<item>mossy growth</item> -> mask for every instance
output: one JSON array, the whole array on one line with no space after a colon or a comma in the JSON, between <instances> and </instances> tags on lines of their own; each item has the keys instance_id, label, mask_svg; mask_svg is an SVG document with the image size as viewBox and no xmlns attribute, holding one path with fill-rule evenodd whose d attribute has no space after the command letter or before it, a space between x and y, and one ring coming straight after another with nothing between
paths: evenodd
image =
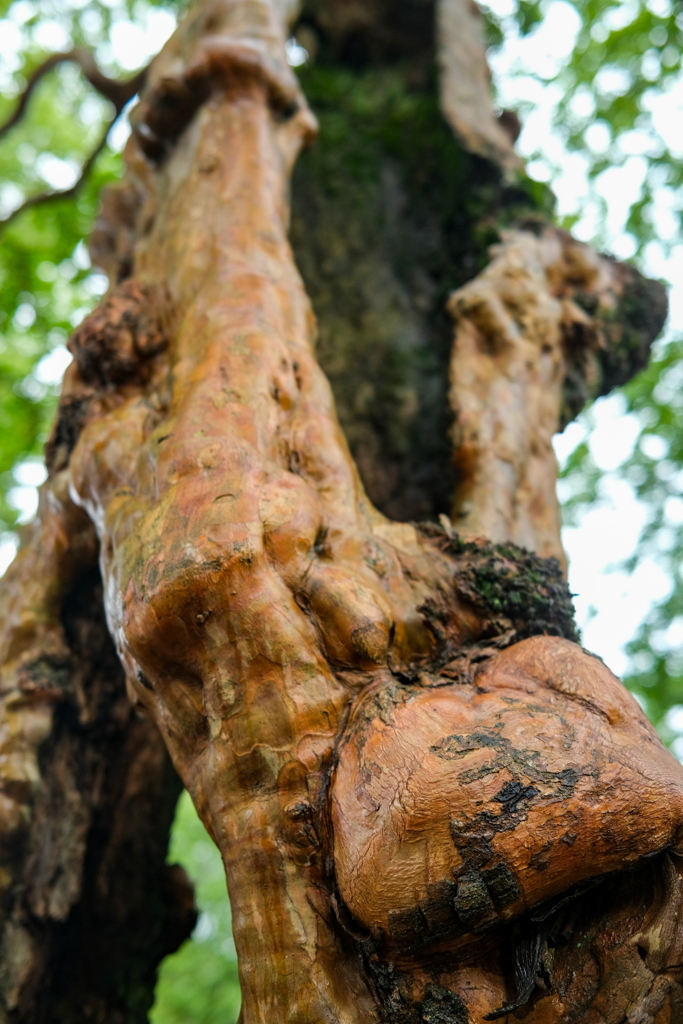
<instances>
[{"instance_id":1,"label":"mossy growth","mask_svg":"<svg viewBox=\"0 0 683 1024\"><path fill-rule=\"evenodd\" d=\"M606 394L614 388L627 382L648 364L652 341L660 334L667 317L668 305L665 287L658 281L644 278L636 268L624 263L619 267L623 291L615 310L598 310L596 315L603 334L603 343L598 352L601 370L600 394Z\"/></svg>"},{"instance_id":2,"label":"mossy growth","mask_svg":"<svg viewBox=\"0 0 683 1024\"><path fill-rule=\"evenodd\" d=\"M663 328L668 310L666 289L659 281L647 279L634 267L624 262L615 265L621 293L613 306L600 305L596 294L579 291L573 296L576 303L592 317L598 334L597 344L586 339L583 326L576 324L572 335L565 337L565 356L567 365L563 393L562 427L578 414L586 402L607 394L614 388L625 384L648 364L652 344Z\"/></svg>"},{"instance_id":3,"label":"mossy growth","mask_svg":"<svg viewBox=\"0 0 683 1024\"><path fill-rule=\"evenodd\" d=\"M317 143L299 159L293 179L291 236L295 255L319 321L318 357L332 385L343 428L371 499L387 514L398 520L433 518L450 509L455 483L449 435L451 416L447 397L448 367L454 329L444 308L449 294L472 277L487 263L489 246L498 239L500 230L527 216L551 219L553 198L546 187L523 177L510 184L494 164L465 152L439 110L434 71L418 70L409 62L353 68L322 58L301 72L301 83L321 126Z\"/></svg>"},{"instance_id":4,"label":"mossy growth","mask_svg":"<svg viewBox=\"0 0 683 1024\"><path fill-rule=\"evenodd\" d=\"M449 534L436 524L424 524L419 528L443 549L456 557L454 584L458 595L490 617L495 628L509 623L508 643L512 643L533 635L547 635L560 636L575 642L580 640L575 621L572 595L556 558L545 558L511 543L496 544L486 541L466 541L454 532Z\"/></svg>"},{"instance_id":5,"label":"mossy growth","mask_svg":"<svg viewBox=\"0 0 683 1024\"><path fill-rule=\"evenodd\" d=\"M579 638L575 622L572 597L556 558L543 558L513 544L468 544L458 539L452 543L454 553L467 553L466 565L456 573L457 586L477 604L488 611L509 619L515 628L515 641L534 635L554 635L578 642Z\"/></svg>"}]
</instances>

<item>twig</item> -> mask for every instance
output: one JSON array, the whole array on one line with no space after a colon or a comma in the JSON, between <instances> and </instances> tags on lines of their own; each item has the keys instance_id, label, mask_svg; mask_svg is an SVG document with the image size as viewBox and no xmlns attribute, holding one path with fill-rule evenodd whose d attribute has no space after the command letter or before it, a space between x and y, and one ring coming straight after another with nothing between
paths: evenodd
<instances>
[{"instance_id":1,"label":"twig","mask_svg":"<svg viewBox=\"0 0 683 1024\"><path fill-rule=\"evenodd\" d=\"M89 51L81 49L74 49L69 51L54 53L35 69L19 99L16 109L10 117L0 128L0 140L20 121L25 112L32 94L44 76L61 63L70 62L78 64L85 78L100 94L112 102L118 115L127 102L136 94L143 83L147 68L143 69L130 79L124 82L109 78L100 71Z\"/></svg>"},{"instance_id":2,"label":"twig","mask_svg":"<svg viewBox=\"0 0 683 1024\"><path fill-rule=\"evenodd\" d=\"M21 120L25 113L31 96L37 85L48 72L61 63L68 62L77 63L88 82L115 106L115 114L108 124L105 131L93 152L87 158L82 166L80 175L74 184L67 189L45 191L29 197L5 218L0 220L0 233L17 217L29 208L54 200L73 197L81 187L106 143L110 132L126 104L138 91L144 82L147 66L126 82L108 78L100 71L88 50L75 49L70 51L52 54L31 75L13 114L0 128L0 140Z\"/></svg>"},{"instance_id":3,"label":"twig","mask_svg":"<svg viewBox=\"0 0 683 1024\"><path fill-rule=\"evenodd\" d=\"M38 193L29 197L6 217L0 220L0 233L16 218L22 213L35 206L55 200L73 197L78 191L86 179L92 167L105 145L111 129L120 115L120 110L108 124L106 130L95 148L82 166L80 175L73 185L63 190L52 190Z\"/></svg>"}]
</instances>

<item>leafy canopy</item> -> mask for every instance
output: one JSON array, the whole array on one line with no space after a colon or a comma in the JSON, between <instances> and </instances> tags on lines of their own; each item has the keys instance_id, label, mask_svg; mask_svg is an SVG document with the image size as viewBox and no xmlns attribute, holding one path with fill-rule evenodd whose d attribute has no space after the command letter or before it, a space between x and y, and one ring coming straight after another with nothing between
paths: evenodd
<instances>
[{"instance_id":1,"label":"leafy canopy","mask_svg":"<svg viewBox=\"0 0 683 1024\"><path fill-rule=\"evenodd\" d=\"M27 211L7 226L0 239L0 534L11 529L32 500L31 483L40 482L42 449L52 418L61 375L68 359L63 346L71 330L91 309L107 286L103 275L93 273L83 240L90 232L101 187L121 174L120 145L115 133L78 198L53 202ZM181 4L172 0L89 0L65 4L59 0L0 0L0 123L9 116L30 74L50 52L83 45L93 49L103 70L113 76L128 77L134 68L121 65L127 56L125 47L112 45L138 27L145 26L160 37L146 39L151 52L157 49L168 35ZM0 143L0 218L5 217L27 197L47 189L69 187L99 139L114 109L86 83L74 65L62 64L43 79L32 98L27 115Z\"/></svg>"},{"instance_id":2,"label":"leafy canopy","mask_svg":"<svg viewBox=\"0 0 683 1024\"><path fill-rule=\"evenodd\" d=\"M488 0L487 21L495 67L495 53L514 35L524 38L536 35L552 8L571 7L575 17L562 23L575 26L574 44L566 56L555 62L544 60L541 50L536 61L525 56L512 71L552 87L557 96L552 119L553 134L564 143L564 153L581 155L590 182L595 186L605 171L621 167L637 158L642 180L640 194L627 211L626 228L634 240L634 253L642 254L648 242L671 245L679 242L683 201L683 153L676 119L671 113L683 103L681 56L683 44L683 4L672 0L572 0ZM594 188L591 198L598 203L602 216L597 223L596 238L610 249L609 232L605 223L609 202L604 190ZM531 99L517 104L522 117L533 108ZM665 205L670 213L669 224L662 230L661 211ZM578 211L564 223L569 229L579 216ZM556 164L551 170L558 174L561 168Z\"/></svg>"}]
</instances>

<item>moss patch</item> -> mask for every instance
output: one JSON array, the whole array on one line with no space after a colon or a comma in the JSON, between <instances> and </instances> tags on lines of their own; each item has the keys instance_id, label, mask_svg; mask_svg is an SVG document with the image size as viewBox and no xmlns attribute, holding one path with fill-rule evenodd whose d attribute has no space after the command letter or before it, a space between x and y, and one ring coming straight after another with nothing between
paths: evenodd
<instances>
[{"instance_id":1,"label":"moss patch","mask_svg":"<svg viewBox=\"0 0 683 1024\"><path fill-rule=\"evenodd\" d=\"M464 151L440 113L433 72L417 73L410 61L359 70L322 60L301 72L302 85L321 126L316 145L301 157L294 171L291 236L295 255L319 321L318 358L332 385L343 428L371 499L383 512L398 520L433 518L450 509L455 480L449 436L448 365L454 329L444 307L448 296L485 266L489 246L498 238L499 230L524 215L550 217L553 201L546 187L522 178L513 187L502 180L498 167Z\"/></svg>"},{"instance_id":2,"label":"moss patch","mask_svg":"<svg viewBox=\"0 0 683 1024\"><path fill-rule=\"evenodd\" d=\"M454 583L457 595L490 617L492 626L509 630L508 644L536 635L555 635L576 642L580 640L575 621L572 596L556 558L542 558L534 553L513 544L493 544L487 541L465 541L456 534L448 535L441 527L434 524L423 524L420 529L439 544L440 548L456 556Z\"/></svg>"}]
</instances>

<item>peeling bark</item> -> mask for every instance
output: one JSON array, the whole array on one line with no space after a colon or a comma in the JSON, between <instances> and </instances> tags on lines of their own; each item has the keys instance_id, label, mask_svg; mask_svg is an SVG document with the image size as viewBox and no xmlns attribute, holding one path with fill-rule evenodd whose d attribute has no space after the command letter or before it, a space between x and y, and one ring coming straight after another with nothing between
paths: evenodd
<instances>
[{"instance_id":1,"label":"peeling bark","mask_svg":"<svg viewBox=\"0 0 683 1024\"><path fill-rule=\"evenodd\" d=\"M298 150L314 136L315 121L284 55L286 7L262 0L218 0L197 5L151 67L126 153L127 180L106 199L95 245L111 272L113 290L77 332L49 454L51 473L40 518L12 578L3 662L7 755L7 899L5 999L11 1021L53 1019L56 989L37 995L35 969L15 935L41 949L24 922L81 920L103 875L91 834L101 809L113 808L101 857L116 888L127 843L157 841L171 816L173 786L158 740L159 733L225 863L242 987L242 1021L456 1023L507 1017L520 1009L540 1024L679 1020L683 951L679 923L683 773L611 672L576 644L569 596L558 563L510 544L515 529L545 545L533 500L548 501L549 436L559 421L568 336L583 330L588 353L619 295L618 271L560 233L508 238L490 268L452 299L458 319L453 394L462 431L483 426L496 394L521 392L525 415L534 414L514 466L518 481L487 497L507 454L498 435L469 458L482 518L495 514L533 478L516 520L505 510L500 544L460 538L444 515L440 526L390 521L368 499L339 425L330 388L314 357L315 320L287 240L289 174ZM112 746L95 743L96 768L71 782L49 684L25 668L99 650L80 638L99 603L81 580L93 580L98 549L107 625L125 674L129 705L104 656L72 678L80 729L109 726ZM66 986L63 1020L141 1020L156 962L193 919L187 891L162 881L163 843L156 842L144 895L176 910L141 909L138 1005L104 996L92 1011ZM63 844L30 837L31 829L53 827L57 802L71 809ZM593 320L571 301L579 291L596 304ZM139 791L146 817L123 813ZM459 376L461 366L481 383L476 394ZM531 470L534 431L541 467Z\"/></svg>"}]
</instances>

